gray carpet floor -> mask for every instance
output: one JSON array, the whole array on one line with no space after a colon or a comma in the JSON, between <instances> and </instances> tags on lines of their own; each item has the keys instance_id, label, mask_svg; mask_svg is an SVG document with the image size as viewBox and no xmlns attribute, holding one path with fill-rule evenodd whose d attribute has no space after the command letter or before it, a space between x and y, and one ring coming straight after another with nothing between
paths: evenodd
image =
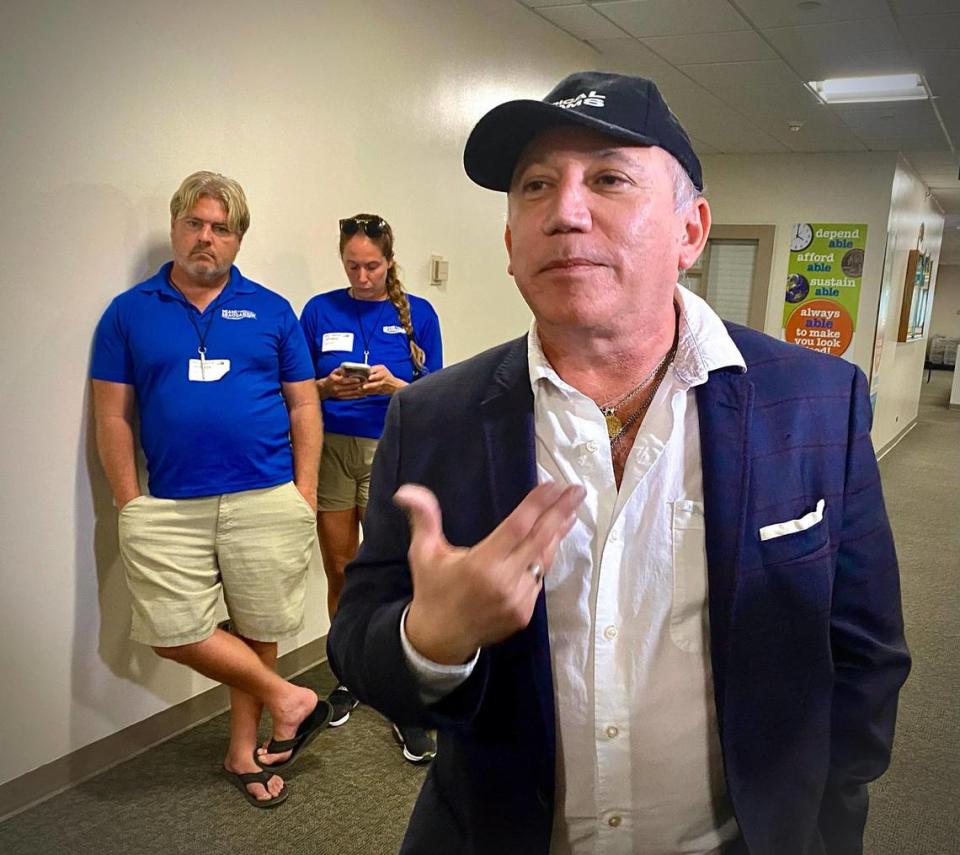
<instances>
[{"instance_id":1,"label":"gray carpet floor","mask_svg":"<svg viewBox=\"0 0 960 855\"><path fill-rule=\"evenodd\" d=\"M870 855L955 855L960 852L960 411L948 409L952 371L933 371L931 381L923 385L918 424L880 463L886 501L900 561L907 641L913 657L913 670L901 694L893 758L889 772L872 786L865 850Z\"/></svg>"},{"instance_id":2,"label":"gray carpet floor","mask_svg":"<svg viewBox=\"0 0 960 855\"><path fill-rule=\"evenodd\" d=\"M425 771L403 761L386 721L361 706L345 726L323 732L288 775L289 800L272 811L253 809L218 774L228 725L222 715L0 824L0 853L8 855L142 855L188 853L247 855L383 855L396 852ZM960 412L947 410L951 373L935 371L930 383L924 385L919 424L880 464L901 563L905 617L915 668L902 694L893 762L889 773L872 787L872 803L865 844L865 855L960 855L960 452ZM333 678L324 664L297 679L324 694L333 687Z\"/></svg>"}]
</instances>

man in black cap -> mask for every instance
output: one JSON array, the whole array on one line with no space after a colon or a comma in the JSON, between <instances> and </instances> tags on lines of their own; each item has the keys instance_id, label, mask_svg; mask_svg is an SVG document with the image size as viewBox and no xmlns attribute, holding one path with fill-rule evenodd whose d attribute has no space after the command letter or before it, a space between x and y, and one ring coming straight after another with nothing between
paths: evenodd
<instances>
[{"instance_id":1,"label":"man in black cap","mask_svg":"<svg viewBox=\"0 0 960 855\"><path fill-rule=\"evenodd\" d=\"M705 247L711 221L699 164L689 139L651 80L583 72L566 78L542 101L512 101L493 109L474 127L463 156L468 175L482 186L507 193L508 268L534 315L529 334L446 370L394 396L376 459L364 545L350 568L329 642L331 662L360 698L395 720L438 728L440 747L410 821L403 853L590 853L808 855L860 853L868 782L887 766L899 689L910 667L902 632L897 564L869 436L870 412L863 373L853 365L721 321L705 302L676 283Z\"/></svg>"}]
</instances>

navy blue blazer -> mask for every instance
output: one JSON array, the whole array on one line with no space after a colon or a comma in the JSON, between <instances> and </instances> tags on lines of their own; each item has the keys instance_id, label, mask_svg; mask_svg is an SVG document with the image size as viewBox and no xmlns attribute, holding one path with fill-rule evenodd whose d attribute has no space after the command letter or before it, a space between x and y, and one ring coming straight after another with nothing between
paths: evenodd
<instances>
[{"instance_id":1,"label":"navy blue blazer","mask_svg":"<svg viewBox=\"0 0 960 855\"><path fill-rule=\"evenodd\" d=\"M887 769L899 690L910 669L901 616L898 570L869 432L871 415L863 372L847 362L799 348L735 325L727 326L747 365L747 371L717 370L696 390L702 449L711 652L716 706L727 788L743 837L731 851L763 855L850 855L861 852L867 805L866 784ZM412 855L547 855L554 811L555 719L545 600L542 593L527 629L483 651L470 679L435 706L424 707L401 649L398 622L413 593L405 554L409 544L408 523L390 499L401 483L421 483L438 494L446 537L456 545L471 546L489 534L536 483L533 414L524 336L418 381L393 397L374 467L363 545L346 574L346 583L327 642L332 669L361 698L394 721L438 728L438 751L410 820L402 852ZM804 531L761 542L760 527L802 517L822 499L826 506L822 522Z\"/></svg>"}]
</instances>

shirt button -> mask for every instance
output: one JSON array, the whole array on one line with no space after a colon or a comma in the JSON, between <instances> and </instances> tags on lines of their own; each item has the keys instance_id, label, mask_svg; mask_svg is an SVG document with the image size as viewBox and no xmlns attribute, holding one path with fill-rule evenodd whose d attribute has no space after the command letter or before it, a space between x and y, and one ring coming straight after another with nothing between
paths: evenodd
<instances>
[{"instance_id":1,"label":"shirt button","mask_svg":"<svg viewBox=\"0 0 960 855\"><path fill-rule=\"evenodd\" d=\"M622 822L622 818L618 815L614 815L608 818L608 825L613 828L616 828L620 826Z\"/></svg>"},{"instance_id":2,"label":"shirt button","mask_svg":"<svg viewBox=\"0 0 960 855\"><path fill-rule=\"evenodd\" d=\"M606 734L608 738L612 739L616 738L619 734L619 730L616 726L610 725L606 727Z\"/></svg>"},{"instance_id":3,"label":"shirt button","mask_svg":"<svg viewBox=\"0 0 960 855\"><path fill-rule=\"evenodd\" d=\"M599 446L597 442L593 440L591 440L586 443L586 448L589 453L594 453L598 450Z\"/></svg>"},{"instance_id":4,"label":"shirt button","mask_svg":"<svg viewBox=\"0 0 960 855\"><path fill-rule=\"evenodd\" d=\"M616 530L612 530L609 536L609 540L612 542L618 542L620 538L619 532Z\"/></svg>"},{"instance_id":5,"label":"shirt button","mask_svg":"<svg viewBox=\"0 0 960 855\"><path fill-rule=\"evenodd\" d=\"M611 625L605 628L603 632L604 638L608 640L612 640L616 638L618 634L618 631L616 627Z\"/></svg>"}]
</instances>

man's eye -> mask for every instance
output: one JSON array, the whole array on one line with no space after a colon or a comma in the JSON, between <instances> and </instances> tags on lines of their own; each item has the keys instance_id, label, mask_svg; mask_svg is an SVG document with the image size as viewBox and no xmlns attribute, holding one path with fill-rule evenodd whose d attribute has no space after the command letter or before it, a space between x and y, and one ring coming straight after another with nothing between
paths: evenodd
<instances>
[{"instance_id":1,"label":"man's eye","mask_svg":"<svg viewBox=\"0 0 960 855\"><path fill-rule=\"evenodd\" d=\"M541 179L533 179L526 181L523 185L524 192L538 192L542 190L546 187L546 182Z\"/></svg>"},{"instance_id":2,"label":"man's eye","mask_svg":"<svg viewBox=\"0 0 960 855\"><path fill-rule=\"evenodd\" d=\"M214 233L221 237L225 237L231 234L229 227L223 224L214 224L212 228L213 228Z\"/></svg>"},{"instance_id":3,"label":"man's eye","mask_svg":"<svg viewBox=\"0 0 960 855\"><path fill-rule=\"evenodd\" d=\"M202 224L199 220L191 218L187 218L184 223L192 230L196 230L200 228Z\"/></svg>"},{"instance_id":4,"label":"man's eye","mask_svg":"<svg viewBox=\"0 0 960 855\"><path fill-rule=\"evenodd\" d=\"M626 183L626 179L622 176L615 174L608 174L599 175L597 181L598 183L605 186L617 186Z\"/></svg>"}]
</instances>

